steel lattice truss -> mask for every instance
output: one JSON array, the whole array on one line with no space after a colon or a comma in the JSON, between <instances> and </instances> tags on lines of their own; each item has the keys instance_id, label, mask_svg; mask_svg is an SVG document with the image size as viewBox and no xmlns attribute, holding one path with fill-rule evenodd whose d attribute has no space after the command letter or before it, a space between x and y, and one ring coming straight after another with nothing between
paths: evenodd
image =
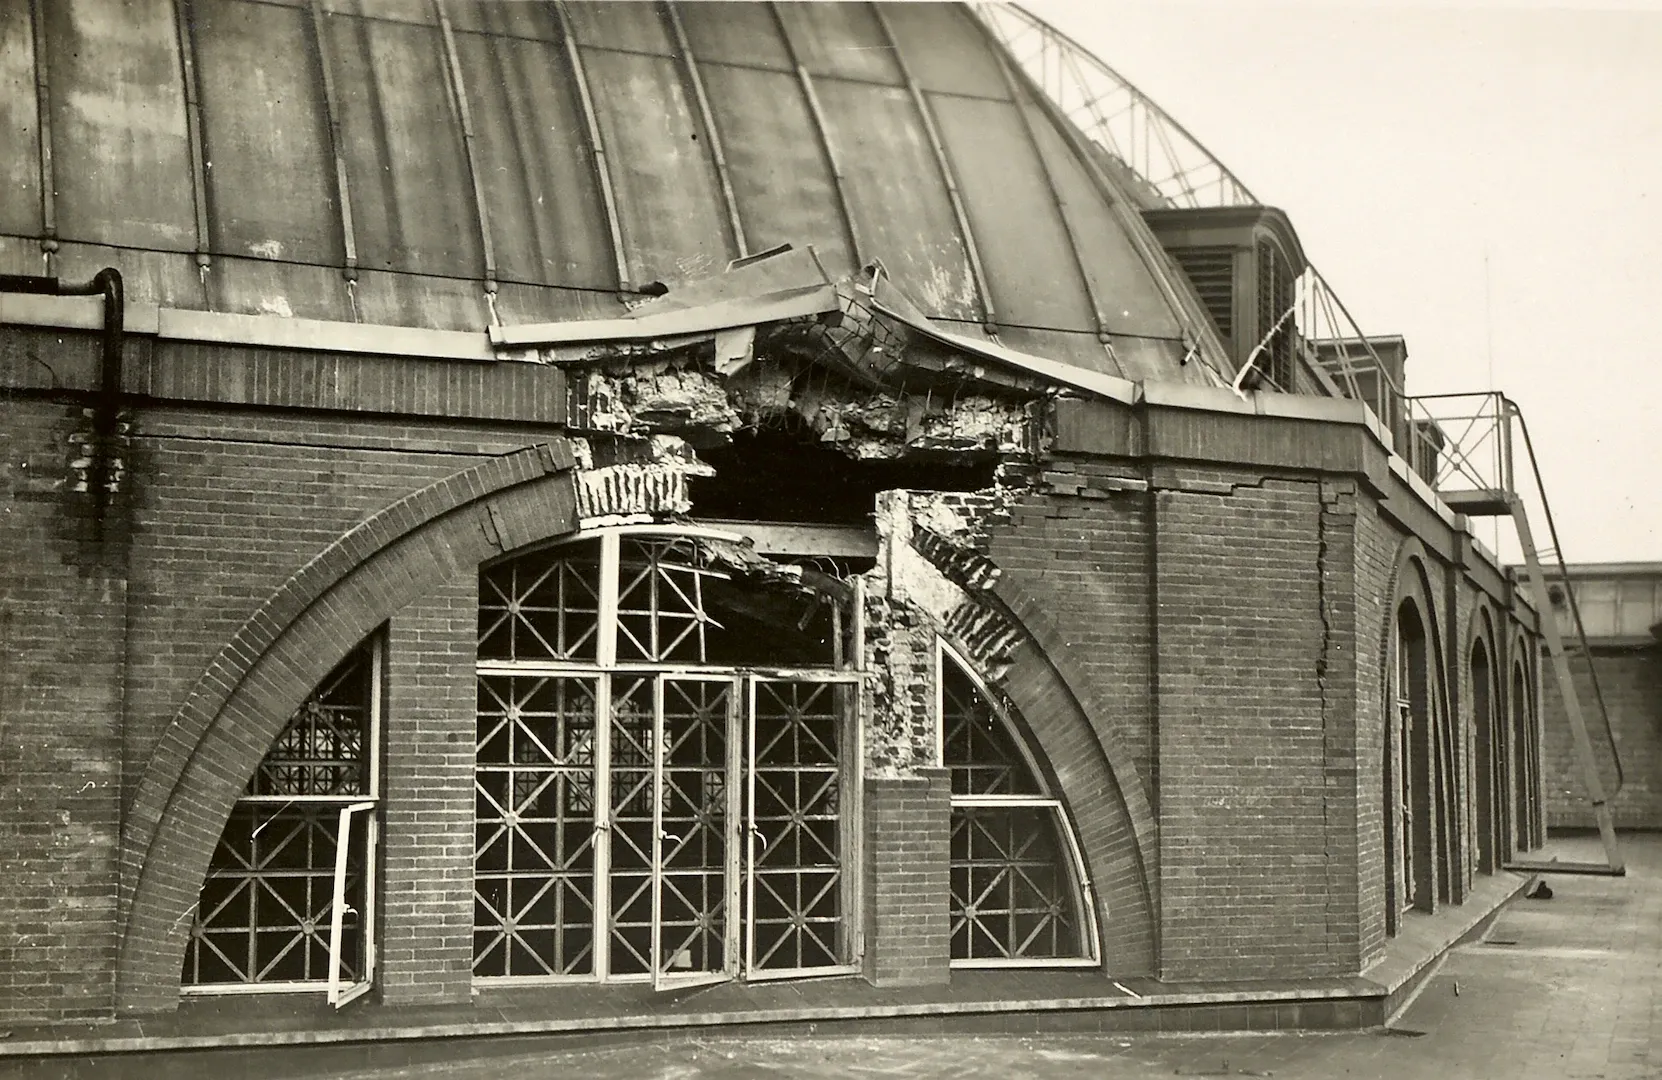
<instances>
[{"instance_id":1,"label":"steel lattice truss","mask_svg":"<svg viewBox=\"0 0 1662 1080\"><path fill-rule=\"evenodd\" d=\"M950 897L951 952L954 962L987 963L1086 958L1093 948L1081 916L1088 906L1083 902L1076 859L1059 800L1051 798L1006 720L952 657L943 655L941 672L943 762L948 769L952 787Z\"/></svg>"},{"instance_id":2,"label":"steel lattice truss","mask_svg":"<svg viewBox=\"0 0 1662 1080\"><path fill-rule=\"evenodd\" d=\"M851 963L841 776L851 765L852 677L832 670L762 677L708 660L719 633L724 658L775 645L722 625L706 585L721 581L723 602L743 603L739 583L711 566L693 539L665 535L615 534L527 554L482 572L476 762L475 975L511 979L649 979L656 984L843 969ZM575 614L559 610L561 596L578 606Z\"/></svg>"},{"instance_id":3,"label":"steel lattice truss","mask_svg":"<svg viewBox=\"0 0 1662 1080\"><path fill-rule=\"evenodd\" d=\"M480 614L478 656L485 658L592 660L596 654L599 614L599 545L595 541L522 556L480 573Z\"/></svg>"},{"instance_id":4,"label":"steel lattice truss","mask_svg":"<svg viewBox=\"0 0 1662 1080\"><path fill-rule=\"evenodd\" d=\"M322 981L328 977L330 919L337 840L337 808L316 804L292 807L249 804L237 806L212 858L189 939L184 975L188 984ZM353 915L363 910L362 844L349 845L347 892ZM362 954L358 920L353 917L344 954L345 975L355 981Z\"/></svg>"},{"instance_id":5,"label":"steel lattice truss","mask_svg":"<svg viewBox=\"0 0 1662 1080\"><path fill-rule=\"evenodd\" d=\"M369 761L365 753L369 711L370 661L368 650L357 650L342 663L293 715L259 765L244 794L251 795L309 795L360 796L367 790Z\"/></svg>"},{"instance_id":6,"label":"steel lattice truss","mask_svg":"<svg viewBox=\"0 0 1662 1080\"><path fill-rule=\"evenodd\" d=\"M842 836L840 794L846 687L834 683L761 682L757 684L750 812L754 839L751 908L754 938L752 964L758 968L805 969L837 964L844 951L844 914L840 907Z\"/></svg>"},{"instance_id":7,"label":"steel lattice truss","mask_svg":"<svg viewBox=\"0 0 1662 1080\"><path fill-rule=\"evenodd\" d=\"M1016 5L1007 3L976 3L975 12L1037 86L1085 136L1143 183L1145 197L1172 207L1194 207L1254 205L1258 202L1246 186L1187 130L1131 82L1064 33Z\"/></svg>"},{"instance_id":8,"label":"steel lattice truss","mask_svg":"<svg viewBox=\"0 0 1662 1080\"><path fill-rule=\"evenodd\" d=\"M617 655L620 660L707 662L708 654L706 631L715 621L705 605L702 584L708 576L726 576L700 566L696 548L687 540L628 540L623 543L617 602Z\"/></svg>"},{"instance_id":9,"label":"steel lattice truss","mask_svg":"<svg viewBox=\"0 0 1662 1080\"><path fill-rule=\"evenodd\" d=\"M972 6L978 18L1035 87L1080 134L1099 164L1145 208L1191 209L1261 205L1261 200L1188 130L1133 83L1064 32L1012 2L977 2ZM1311 264L1288 285L1273 312L1261 320L1264 336L1259 348L1286 352L1292 345L1303 363L1329 374L1338 391L1351 398L1368 399L1377 414L1394 427L1402 405L1402 387L1388 384L1367 390L1357 384L1358 371L1378 371L1381 383L1389 383L1388 369L1327 281ZM1294 392L1284 361L1281 373L1269 372L1277 389Z\"/></svg>"},{"instance_id":10,"label":"steel lattice truss","mask_svg":"<svg viewBox=\"0 0 1662 1080\"><path fill-rule=\"evenodd\" d=\"M595 679L584 678L493 676L479 678L476 786L476 925L493 929L475 931L476 969L493 974L583 974L592 970Z\"/></svg>"},{"instance_id":11,"label":"steel lattice truss","mask_svg":"<svg viewBox=\"0 0 1662 1080\"><path fill-rule=\"evenodd\" d=\"M321 984L329 979L333 903L338 889L343 902L338 976L355 983L365 971L366 862L370 845L368 818L356 817L342 836L342 809L373 796L375 647L368 642L348 655L297 709L268 752L232 812L211 860L193 917L182 977L186 986Z\"/></svg>"}]
</instances>

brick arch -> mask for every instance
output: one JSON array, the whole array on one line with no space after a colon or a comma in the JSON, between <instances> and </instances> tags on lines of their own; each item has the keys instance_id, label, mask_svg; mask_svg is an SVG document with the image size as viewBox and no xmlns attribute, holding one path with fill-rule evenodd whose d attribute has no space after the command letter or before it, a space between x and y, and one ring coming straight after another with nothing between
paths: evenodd
<instances>
[{"instance_id":1,"label":"brick arch","mask_svg":"<svg viewBox=\"0 0 1662 1080\"><path fill-rule=\"evenodd\" d=\"M1423 545L1416 537L1408 536L1399 545L1391 574L1387 584L1386 594L1391 597L1389 613L1379 642L1380 700L1383 704L1387 699L1391 673L1389 662L1392 641L1395 633L1396 614L1405 600L1414 600L1419 607L1425 624L1429 650L1432 656L1434 694L1441 698L1440 704L1447 710L1446 688L1441 616L1426 565L1430 558Z\"/></svg>"},{"instance_id":2,"label":"brick arch","mask_svg":"<svg viewBox=\"0 0 1662 1080\"><path fill-rule=\"evenodd\" d=\"M1495 796L1499 775L1496 756L1503 743L1500 709L1504 699L1500 689L1505 658L1497 649L1494 617L1490 605L1481 598L1475 605L1468 622L1460 660L1466 666L1470 687L1473 789L1468 804L1477 870L1488 874L1498 870L1503 859L1496 843L1500 816ZM1481 646L1488 671L1480 673L1473 662Z\"/></svg>"},{"instance_id":3,"label":"brick arch","mask_svg":"<svg viewBox=\"0 0 1662 1080\"><path fill-rule=\"evenodd\" d=\"M208 863L237 796L294 709L345 653L433 582L449 579L500 553L577 529L573 459L567 444L557 441L490 459L405 496L341 536L274 592L209 664L157 745L140 782L123 834L123 884L129 890L115 976L118 1008L130 1012L162 1011L174 1006L189 921Z\"/></svg>"},{"instance_id":4,"label":"brick arch","mask_svg":"<svg viewBox=\"0 0 1662 1080\"><path fill-rule=\"evenodd\" d=\"M1504 713L1500 720L1507 729L1514 774L1515 797L1511 805L1510 822L1520 851L1532 850L1544 842L1544 815L1538 803L1540 791L1541 746L1539 740L1541 702L1539 692L1539 640L1522 627L1515 625L1510 635L1504 670L1501 675ZM1539 617L1552 618L1549 612ZM1526 789L1533 797L1525 796Z\"/></svg>"},{"instance_id":5,"label":"brick arch","mask_svg":"<svg viewBox=\"0 0 1662 1080\"><path fill-rule=\"evenodd\" d=\"M1057 782L1057 793L1072 821L1099 905L1099 942L1105 970L1118 975L1154 975L1157 970L1157 832L1146 784L1129 751L1112 733L1092 723L1090 717L1112 715L1084 673L1085 669L1053 620L1012 571L1003 570L989 593L980 593L982 614L965 617L959 612L932 612L943 638L966 658L979 659L988 651L962 634L961 627L985 622L988 609L1018 632L1003 637L998 663L984 673L990 685L1015 707Z\"/></svg>"},{"instance_id":6,"label":"brick arch","mask_svg":"<svg viewBox=\"0 0 1662 1080\"><path fill-rule=\"evenodd\" d=\"M1434 904L1446 889L1448 902L1459 903L1464 899L1464 859L1459 818L1464 801L1458 771L1460 760L1454 737L1458 681L1451 676L1443 628L1445 624L1427 566L1429 558L1422 544L1411 536L1401 543L1391 581L1391 607L1382 638L1380 702L1388 703L1391 673L1390 650L1402 606L1410 603L1416 610L1425 635L1427 695L1430 712L1430 747L1433 757L1428 764L1434 785L1431 792L1432 857L1435 868Z\"/></svg>"}]
</instances>

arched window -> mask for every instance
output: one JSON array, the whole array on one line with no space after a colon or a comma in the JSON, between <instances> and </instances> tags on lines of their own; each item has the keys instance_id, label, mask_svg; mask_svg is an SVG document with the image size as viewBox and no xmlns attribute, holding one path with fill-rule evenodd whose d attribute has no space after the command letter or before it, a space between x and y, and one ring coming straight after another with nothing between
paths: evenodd
<instances>
[{"instance_id":1,"label":"arched window","mask_svg":"<svg viewBox=\"0 0 1662 1080\"><path fill-rule=\"evenodd\" d=\"M950 914L952 962L960 966L1091 964L1097 956L1097 936L1081 858L1060 801L1052 795L1018 733L958 656L943 644L938 653L941 760L949 772L951 788Z\"/></svg>"},{"instance_id":2,"label":"arched window","mask_svg":"<svg viewBox=\"0 0 1662 1080\"><path fill-rule=\"evenodd\" d=\"M1388 892L1392 899L1387 925L1394 934L1401 912L1412 909L1428 912L1435 910L1437 817L1434 738L1431 694L1429 646L1424 622L1415 603L1406 600L1397 609L1392 649L1390 729L1387 734L1386 807L1387 835L1391 853Z\"/></svg>"},{"instance_id":3,"label":"arched window","mask_svg":"<svg viewBox=\"0 0 1662 1080\"><path fill-rule=\"evenodd\" d=\"M1543 839L1539 811L1539 744L1537 736L1534 694L1529 671L1523 659L1519 657L1513 668L1511 699L1511 751L1513 762L1512 792L1512 831L1516 851L1528 851L1540 846Z\"/></svg>"},{"instance_id":4,"label":"arched window","mask_svg":"<svg viewBox=\"0 0 1662 1080\"><path fill-rule=\"evenodd\" d=\"M370 988L374 957L374 855L379 787L379 639L374 637L350 653L291 716L236 803L213 855L193 916L182 977L186 991L326 991L331 1002L343 1004Z\"/></svg>"},{"instance_id":5,"label":"arched window","mask_svg":"<svg viewBox=\"0 0 1662 1080\"><path fill-rule=\"evenodd\" d=\"M1503 774L1499 771L1501 758L1497 751L1501 744L1496 734L1494 672L1487 641L1481 637L1472 643L1469 660L1474 726L1474 753L1476 832L1478 869L1485 874L1496 872L1506 854L1504 842L1497 842L1499 815L1497 811L1497 793L1504 790Z\"/></svg>"},{"instance_id":6,"label":"arched window","mask_svg":"<svg viewBox=\"0 0 1662 1080\"><path fill-rule=\"evenodd\" d=\"M649 981L657 986L854 971L858 875L845 871L858 818L857 643L852 590L807 568L772 563L724 534L640 527L613 530L509 557L481 570L477 678L474 975L487 980Z\"/></svg>"}]
</instances>

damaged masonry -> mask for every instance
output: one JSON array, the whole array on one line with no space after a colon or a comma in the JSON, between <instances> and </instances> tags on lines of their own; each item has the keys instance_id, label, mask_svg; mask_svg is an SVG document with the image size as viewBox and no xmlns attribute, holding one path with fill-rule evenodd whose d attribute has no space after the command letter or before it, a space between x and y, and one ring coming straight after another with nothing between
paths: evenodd
<instances>
[{"instance_id":1,"label":"damaged masonry","mask_svg":"<svg viewBox=\"0 0 1662 1080\"><path fill-rule=\"evenodd\" d=\"M845 506L846 525L875 527L875 558L830 560L830 574L801 564L777 563L719 540L699 541L699 561L772 582L792 582L830 607L836 627L853 618L847 606L859 585L863 654L873 709L865 747L870 775L905 775L937 757L935 625L952 627L983 670L1000 675L1020 633L985 597L999 571L985 556L989 521L1006 518L1016 490L1038 485L1049 399L1079 387L1057 383L993 355L977 355L928 324L876 266L851 281L829 282L813 253L784 250L631 311L653 337L616 342L616 324L558 326L561 344L533 350L538 362L561 364L573 374L578 461L591 467L578 480L579 516L585 528L689 520L695 509L743 519L751 506L765 506L774 520L796 508L807 521L829 522ZM751 457L772 454L790 469L773 475L763 499L749 493L764 465ZM774 312L794 300L804 312L768 324L724 325ZM738 478L726 477L703 458L720 459ZM796 499L778 491L778 484L801 489ZM523 343L537 331L523 328L512 339Z\"/></svg>"}]
</instances>

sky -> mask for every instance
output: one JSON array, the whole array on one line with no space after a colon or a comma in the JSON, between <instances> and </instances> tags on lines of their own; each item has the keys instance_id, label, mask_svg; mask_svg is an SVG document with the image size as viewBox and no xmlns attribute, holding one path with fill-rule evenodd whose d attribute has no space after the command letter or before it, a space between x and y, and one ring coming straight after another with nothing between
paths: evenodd
<instances>
[{"instance_id":1,"label":"sky","mask_svg":"<svg viewBox=\"0 0 1662 1080\"><path fill-rule=\"evenodd\" d=\"M1662 561L1662 231L1662 3L1488 2L1413 4L1398 0L1234 0L1034 0L1027 8L1074 37L1173 115L1264 201L1287 211L1307 253L1366 333L1406 337L1410 394L1501 389L1519 404L1534 439L1567 561ZM1479 537L1511 559L1510 533L1484 528Z\"/></svg>"}]
</instances>

